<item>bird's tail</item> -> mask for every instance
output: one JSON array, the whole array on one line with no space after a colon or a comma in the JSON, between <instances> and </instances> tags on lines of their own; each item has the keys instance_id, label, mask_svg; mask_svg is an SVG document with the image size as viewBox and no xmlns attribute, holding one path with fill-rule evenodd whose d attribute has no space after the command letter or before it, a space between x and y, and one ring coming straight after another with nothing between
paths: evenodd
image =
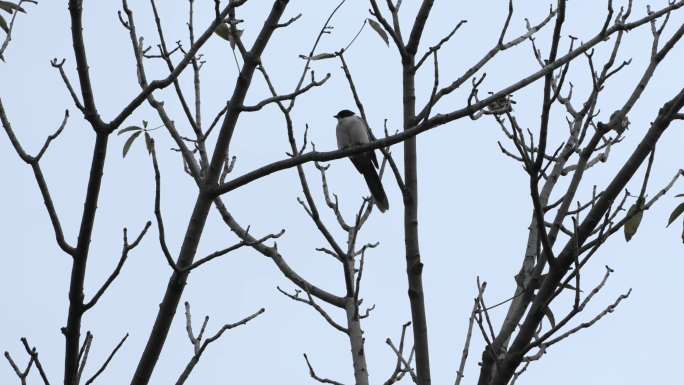
<instances>
[{"instance_id":1,"label":"bird's tail","mask_svg":"<svg viewBox=\"0 0 684 385\"><path fill-rule=\"evenodd\" d=\"M368 186L376 205L381 212L385 212L389 207L388 199L385 192L380 179L376 171L373 167L368 167L370 168L365 169L363 173L364 178Z\"/></svg>"}]
</instances>

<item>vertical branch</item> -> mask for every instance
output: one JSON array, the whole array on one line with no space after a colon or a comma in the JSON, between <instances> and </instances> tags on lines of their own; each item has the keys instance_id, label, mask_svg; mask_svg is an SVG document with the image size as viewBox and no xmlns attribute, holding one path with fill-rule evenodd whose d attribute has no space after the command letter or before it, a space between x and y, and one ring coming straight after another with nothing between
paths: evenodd
<instances>
[{"instance_id":1,"label":"vertical branch","mask_svg":"<svg viewBox=\"0 0 684 385\"><path fill-rule=\"evenodd\" d=\"M84 116L91 124L96 131L101 131L105 129L105 124L101 119L98 113L92 88L85 46L84 42L82 12L83 14L83 0L69 0L68 8L70 13L71 23L72 41L81 91L84 107Z\"/></svg>"},{"instance_id":2,"label":"vertical branch","mask_svg":"<svg viewBox=\"0 0 684 385\"><path fill-rule=\"evenodd\" d=\"M418 195L417 152L416 137L410 137L404 143L404 176L405 190L403 195L404 209L404 226L406 269L408 284L408 294L410 303L415 351L417 375L416 381L417 385L430 385L431 381L430 372L427 323L422 278L423 265L420 253L418 231ZM415 94L416 54L425 25L433 4L433 0L423 0L410 33L408 43L404 44L396 30L392 29L381 14L376 2L371 0L374 15L391 36L396 45L402 60L403 127L404 131L408 131L417 123L416 114L416 98ZM390 9L395 14L399 9Z\"/></svg>"},{"instance_id":3,"label":"vertical branch","mask_svg":"<svg viewBox=\"0 0 684 385\"><path fill-rule=\"evenodd\" d=\"M418 385L431 385L427 322L422 277L423 264L421 258L419 245L418 218L418 187L417 146L415 137L411 137L404 142L404 172L406 191L404 198L404 225L406 268L408 283L408 294L410 302L416 362L417 380ZM403 121L404 131L410 130L416 122L415 69L415 56L424 27L433 2L429 0L424 0L419 11L409 37L409 41L405 48L406 56L402 59L403 103Z\"/></svg>"},{"instance_id":4,"label":"vertical branch","mask_svg":"<svg viewBox=\"0 0 684 385\"><path fill-rule=\"evenodd\" d=\"M78 376L78 357L82 317L85 311L84 298L84 284L87 261L90 249L90 243L92 235L102 180L107 148L108 134L98 131L93 152L90 172L83 213L81 221L76 249L74 254L69 291L69 308L66 328L63 329L66 340L65 357L65 385L76 384Z\"/></svg>"},{"instance_id":5,"label":"vertical branch","mask_svg":"<svg viewBox=\"0 0 684 385\"><path fill-rule=\"evenodd\" d=\"M539 148L537 157L534 166L534 177L539 179L539 174L544 157L546 146L550 110L553 103L552 96L552 84L554 77L552 70L545 75L543 103L542 108L541 125L539 141ZM558 12L552 39L551 48L547 62L548 63L554 62L556 59L562 26L565 20L565 12L566 0L558 0Z\"/></svg>"}]
</instances>

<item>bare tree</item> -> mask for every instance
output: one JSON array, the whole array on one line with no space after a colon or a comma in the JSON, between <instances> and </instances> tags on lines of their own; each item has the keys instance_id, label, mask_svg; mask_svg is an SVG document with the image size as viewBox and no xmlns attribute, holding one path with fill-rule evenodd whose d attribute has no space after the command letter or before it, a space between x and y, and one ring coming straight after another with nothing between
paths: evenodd
<instances>
[{"instance_id":1,"label":"bare tree","mask_svg":"<svg viewBox=\"0 0 684 385\"><path fill-rule=\"evenodd\" d=\"M62 332L65 337L64 385L80 384L94 337L88 330L83 340L83 315L92 310L119 275L130 253L140 244L153 223L149 220L131 242L124 227L122 251L113 272L87 301L84 282L111 134L128 134L123 150L124 157L138 137L144 138L154 174L154 214L161 254L171 270L168 284L130 384L148 384L159 359L190 274L208 262L248 247L271 259L296 289L278 289L284 296L312 307L332 328L348 336L355 384L364 385L370 383L362 321L375 308L364 303L360 293L366 253L379 244L358 242L359 235L374 208L371 198L365 198L351 220L343 214L333 183L327 179L328 162L364 152L378 150L383 154L380 177L388 167L404 201L403 230L411 321L403 324L398 345L388 338L386 342L397 364L384 384L394 384L408 375L418 385L431 384L427 318L418 227L418 158L417 135L460 119L492 119L511 144L498 143L503 153L523 166L528 178L532 211L527 243L511 300L488 307L484 304L486 283L479 281L455 383L461 384L475 324L485 342L478 384L511 384L553 345L592 325L616 308L631 292L626 292L587 322L569 325L605 285L612 271L608 266L604 278L584 296L580 272L610 236L623 229L627 241L636 233L643 213L669 191L683 171L678 169L670 182L647 200L648 183L658 141L672 122L683 117L684 89L663 104L640 142L606 187L594 186L591 198L579 198L577 193L587 169L607 162L612 147L620 144L630 123L628 118L656 71L684 34L683 24L667 40L661 38L672 13L684 6L684 1L673 1L657 11L647 8L646 14L634 20L631 0L617 11L608 0L606 20L595 35L583 43L571 36L564 40L566 0L558 0L546 17L533 24L527 20L526 32L510 38L507 33L515 9L509 0L507 16L492 48L455 80L441 86L439 54L466 21L455 22L449 33L433 45L420 50L434 1L422 0L409 28L401 23L402 1L370 2L370 16L357 33L337 51L324 52L319 49L321 39L331 34L331 21L345 0L335 6L316 36L292 91L279 93L262 57L275 33L296 23L302 13L286 19L289 0L274 0L251 46L242 40L240 10L247 0L213 1L213 17L200 34L195 29L195 0L188 0L188 40L170 47L156 0L150 0L156 32L156 49L147 45L136 24L135 9L123 0L119 20L130 39L140 91L109 120L102 117L95 99L84 41L83 0L68 0L78 87L73 87L63 60L52 60L76 108L96 134L83 211L75 245L66 238L39 161L52 143L64 130L70 116L67 109L59 126L34 156L24 150L0 99L0 121L18 157L32 169L60 249L71 258L68 318ZM340 263L344 294L335 294L308 280L292 269L275 241L285 230L256 237L234 217L223 198L229 193L276 172L295 168L304 199L297 200L328 246L315 249ZM313 67L322 60L338 60L355 104L369 129L371 143L342 150L319 152L307 137L309 124L296 121L292 115L298 97L325 85L332 75L316 78ZM391 134L385 119L384 137L376 138L345 55L366 25L397 50L402 74L402 131ZM151 107L180 154L184 169L198 188L179 252L174 253L169 246L162 209L161 171L154 134L148 124L123 126L144 103ZM289 149L287 157L235 176L233 170L238 152L232 144L241 116L257 112L270 105L277 107L283 118ZM622 104L607 119L599 114L600 96L613 76L631 63L618 60L621 44L630 30L650 27L653 38L649 63ZM202 47L215 34L229 42L238 72L224 106L209 123L202 116ZM486 67L498 54L529 43L540 68L481 98L480 90L486 87ZM205 317L197 336L193 328L189 302L185 302L186 330L194 353L175 383L185 383L209 344L218 340L226 330L245 324L265 312L264 307L237 322L223 325L212 337L204 337L209 318ZM516 115L514 93L543 78L539 131L524 130L526 118ZM238 241L199 258L197 252L212 205ZM573 98L570 67L584 58L588 64L592 83L584 100ZM4 356L23 385L32 367L36 367L43 383L50 384L34 349L22 338L29 362L23 371L7 351ZM12 15L9 23L0 19L5 38L0 48L0 59L9 44L17 16L29 0L0 3L0 8ZM553 106L561 107L569 129L566 137L552 152L551 119ZM416 102L417 74L431 62L433 80L427 101L421 106ZM460 108L434 113L441 100L469 83L470 91ZM251 106L245 102L256 75L264 79L270 94ZM158 91L172 86L184 123L173 118L179 111L168 109ZM85 383L93 383L105 370L128 337L127 333ZM628 193L626 186L648 158L646 170L638 196ZM305 171L311 162L320 176L322 197L317 198ZM500 328L495 330L490 309L511 302ZM554 24L546 54L536 45L535 36ZM161 62L168 72L155 81L148 75L149 62ZM303 354L310 376L319 383L341 383L318 375L307 354ZM557 311L566 293L572 296L572 307L557 320L551 305ZM599 65L594 58L594 49L608 46L608 59ZM403 142L403 161L398 165L391 152L391 146ZM179 79L186 71L192 75L191 99ZM318 207L328 207L335 219L333 231ZM558 198L552 199L563 178L570 179ZM345 322L336 321L333 309L344 313ZM407 327L411 326L413 347L408 349ZM297 127L305 127L302 141L297 141ZM558 53L562 42L569 42L566 54ZM637 199L623 215L629 198Z\"/></svg>"},{"instance_id":2,"label":"bare tree","mask_svg":"<svg viewBox=\"0 0 684 385\"><path fill-rule=\"evenodd\" d=\"M648 132L630 158L603 192L597 193L588 203L569 210L585 169L605 160L612 144L617 143L628 124L627 115L642 94L658 65L678 42L684 32L683 24L667 42L660 46L660 37L672 12L684 4L675 2L657 12L647 9L647 15L629 23L632 2L615 14L612 1L608 1L608 13L603 26L593 38L575 48L573 36L567 55L559 57L558 51L565 19L566 0L559 0L546 19L533 28L528 21L528 33L506 42L506 34L513 12L513 2L509 1L509 12L495 47L461 77L445 87L439 88L438 51L454 34L460 25L417 60L417 51L433 2L428 0L422 2L407 40L403 38L399 18L400 2L387 1L392 24L383 15L377 1L371 0L373 14L394 43L401 58L403 77L404 134L410 134L444 124L467 115L473 120L487 114L494 117L514 144L518 154L512 154L502 146L502 151L522 163L530 178L530 190L534 211L523 267L516 277L517 286L507 317L498 333L493 330L483 302L481 307L489 324L490 335L482 328L487 347L483 353L479 384L506 384L512 379L518 366L539 358L550 344L558 342L580 329L573 329L553 339L567 322L584 309L584 305L599 291L609 274L584 300L580 302L579 271L605 239L653 204L660 194L645 204L647 174L637 202L624 219L613 225L613 219L623 206L612 208L612 203L649 154L655 152L655 144L662 133L677 116L684 102L684 90L664 104ZM548 56L545 60L534 45L534 53L541 67L539 72L480 101L477 96L487 73L473 79L467 108L430 117L433 107L444 96L452 92L481 71L484 65L498 53L528 40L534 43L534 34L554 17L555 23ZM404 142L404 161L406 184L404 199L407 270L416 352L417 383L423 385L431 383L424 299L421 277L422 265L419 251L417 206L416 143L412 136ZM654 35L650 63L622 108L614 112L606 123L596 122L598 97L608 79L629 63L615 64L617 52L625 32L649 24ZM531 130L528 138L514 117L511 94L526 82L544 77L544 88L541 119L537 143ZM588 56L593 87L581 109L573 107L571 96L560 96L571 61L580 55ZM572 119L569 123L570 137L553 153L547 151L550 109L554 103L563 103ZM434 63L434 87L424 108L417 112L415 98L415 73L431 55ZM573 308L557 325L548 306L575 276L575 302ZM610 57L599 74L594 69L593 46L616 34ZM549 205L549 195L561 175L572 175L570 186L558 203ZM562 251L555 256L552 247L564 222L571 220L574 226L566 232L569 238ZM543 333L539 329L545 313L551 321L551 329ZM628 292L591 322L580 327L587 327L618 305ZM577 166L565 166L569 157L579 155ZM544 216L555 208L555 218L548 226ZM522 326L509 347L509 341L521 321ZM524 355L535 347L540 351L532 356ZM579 212L589 209L581 222ZM662 23L656 26L656 20L662 17ZM539 184L543 179L544 183L540 194ZM606 137L614 130L616 137ZM628 233L636 231L637 222Z\"/></svg>"}]
</instances>

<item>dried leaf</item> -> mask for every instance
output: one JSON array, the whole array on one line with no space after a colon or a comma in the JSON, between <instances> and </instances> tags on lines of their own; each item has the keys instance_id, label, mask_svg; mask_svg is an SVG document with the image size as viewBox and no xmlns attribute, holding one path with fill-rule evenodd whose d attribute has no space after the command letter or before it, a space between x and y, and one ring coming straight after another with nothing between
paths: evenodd
<instances>
[{"instance_id":1,"label":"dried leaf","mask_svg":"<svg viewBox=\"0 0 684 385\"><path fill-rule=\"evenodd\" d=\"M626 241L630 241L637 231L643 216L643 210L644 198L639 198L636 203L631 206L628 211L626 216L630 218L625 224L624 227L624 233Z\"/></svg>"},{"instance_id":2,"label":"dried leaf","mask_svg":"<svg viewBox=\"0 0 684 385\"><path fill-rule=\"evenodd\" d=\"M231 40L230 33L230 28L228 24L224 23L223 23L218 26L214 32L219 36L224 39L229 41Z\"/></svg>"},{"instance_id":3,"label":"dried leaf","mask_svg":"<svg viewBox=\"0 0 684 385\"><path fill-rule=\"evenodd\" d=\"M567 283L562 285L562 288L574 291L577 291L576 287L575 287L572 285ZM580 288L580 293L584 292L581 289Z\"/></svg>"},{"instance_id":4,"label":"dried leaf","mask_svg":"<svg viewBox=\"0 0 684 385\"><path fill-rule=\"evenodd\" d=\"M315 55L309 58L312 60L319 60L333 58L335 57L335 55L330 53L323 53Z\"/></svg>"},{"instance_id":5,"label":"dried leaf","mask_svg":"<svg viewBox=\"0 0 684 385\"><path fill-rule=\"evenodd\" d=\"M4 30L7 33L9 33L9 27L7 23L4 18L0 14L0 28Z\"/></svg>"},{"instance_id":6,"label":"dried leaf","mask_svg":"<svg viewBox=\"0 0 684 385\"><path fill-rule=\"evenodd\" d=\"M26 12L21 6L5 1L0 1L0 9L1 9L11 14L15 10L23 13L27 13Z\"/></svg>"},{"instance_id":7,"label":"dried leaf","mask_svg":"<svg viewBox=\"0 0 684 385\"><path fill-rule=\"evenodd\" d=\"M123 152L122 156L125 157L127 154L131 146L135 140L141 133L143 131L136 131L128 138L123 147Z\"/></svg>"},{"instance_id":8,"label":"dried leaf","mask_svg":"<svg viewBox=\"0 0 684 385\"><path fill-rule=\"evenodd\" d=\"M147 150L148 150L148 154L151 154L153 150L154 146L154 141L152 137L150 136L148 132L145 132L145 139Z\"/></svg>"},{"instance_id":9,"label":"dried leaf","mask_svg":"<svg viewBox=\"0 0 684 385\"><path fill-rule=\"evenodd\" d=\"M236 29L232 32L230 25L226 23L222 23L216 28L215 33L221 37L229 42L232 49L235 49L235 42L234 35L238 38L242 35L243 31L244 30Z\"/></svg>"},{"instance_id":10,"label":"dried leaf","mask_svg":"<svg viewBox=\"0 0 684 385\"><path fill-rule=\"evenodd\" d=\"M143 129L137 126L129 126L127 127L122 129L117 132L117 135L120 135L126 132L133 131L138 131Z\"/></svg>"},{"instance_id":11,"label":"dried leaf","mask_svg":"<svg viewBox=\"0 0 684 385\"><path fill-rule=\"evenodd\" d=\"M667 226L668 226L676 220L684 211L684 202L682 203L681 203L674 209L669 218Z\"/></svg>"},{"instance_id":12,"label":"dried leaf","mask_svg":"<svg viewBox=\"0 0 684 385\"><path fill-rule=\"evenodd\" d=\"M544 310L544 314L548 319L552 329L553 328L554 328L556 324L554 315L553 314L551 310L548 306L545 306L543 312Z\"/></svg>"},{"instance_id":13,"label":"dried leaf","mask_svg":"<svg viewBox=\"0 0 684 385\"><path fill-rule=\"evenodd\" d=\"M368 18L369 25L376 31L388 46L389 46L389 40L388 36L386 32L379 23L372 19Z\"/></svg>"},{"instance_id":14,"label":"dried leaf","mask_svg":"<svg viewBox=\"0 0 684 385\"><path fill-rule=\"evenodd\" d=\"M244 31L245 30L235 29L234 33L231 36L230 34L231 38L229 40L230 44L232 49L235 49L235 39L233 39L233 35L234 36L239 39L243 33Z\"/></svg>"}]
</instances>

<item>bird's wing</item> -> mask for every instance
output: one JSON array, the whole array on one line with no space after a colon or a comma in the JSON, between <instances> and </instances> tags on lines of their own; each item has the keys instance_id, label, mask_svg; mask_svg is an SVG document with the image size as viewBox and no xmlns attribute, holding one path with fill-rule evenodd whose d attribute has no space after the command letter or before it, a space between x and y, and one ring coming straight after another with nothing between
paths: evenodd
<instances>
[{"instance_id":1,"label":"bird's wing","mask_svg":"<svg viewBox=\"0 0 684 385\"><path fill-rule=\"evenodd\" d=\"M340 149L356 145L368 143L368 136L363 121L353 115L352 117L340 119L337 125L336 132L338 147Z\"/></svg>"},{"instance_id":2,"label":"bird's wing","mask_svg":"<svg viewBox=\"0 0 684 385\"><path fill-rule=\"evenodd\" d=\"M365 122L359 117L354 116L358 125L362 127L362 132L360 133L361 139L363 144L370 142L369 135L370 130L367 126ZM375 151L370 151L369 153L370 159L375 168L379 168L378 162Z\"/></svg>"},{"instance_id":3,"label":"bird's wing","mask_svg":"<svg viewBox=\"0 0 684 385\"><path fill-rule=\"evenodd\" d=\"M336 133L337 143L338 149L342 149L346 147L350 144L348 140L347 139L346 131L342 121L338 121L336 128Z\"/></svg>"},{"instance_id":4,"label":"bird's wing","mask_svg":"<svg viewBox=\"0 0 684 385\"><path fill-rule=\"evenodd\" d=\"M340 149L352 146L365 144L369 143L369 138L368 129L364 121L359 116L352 116L347 118L342 119L338 122L336 132L338 147ZM374 151L370 151L368 154L369 159L376 168L378 167L378 162Z\"/></svg>"},{"instance_id":5,"label":"bird's wing","mask_svg":"<svg viewBox=\"0 0 684 385\"><path fill-rule=\"evenodd\" d=\"M364 144L369 143L368 131L365 122L361 118L356 116L352 116L344 121L348 121L349 131L350 137L353 144Z\"/></svg>"}]
</instances>

